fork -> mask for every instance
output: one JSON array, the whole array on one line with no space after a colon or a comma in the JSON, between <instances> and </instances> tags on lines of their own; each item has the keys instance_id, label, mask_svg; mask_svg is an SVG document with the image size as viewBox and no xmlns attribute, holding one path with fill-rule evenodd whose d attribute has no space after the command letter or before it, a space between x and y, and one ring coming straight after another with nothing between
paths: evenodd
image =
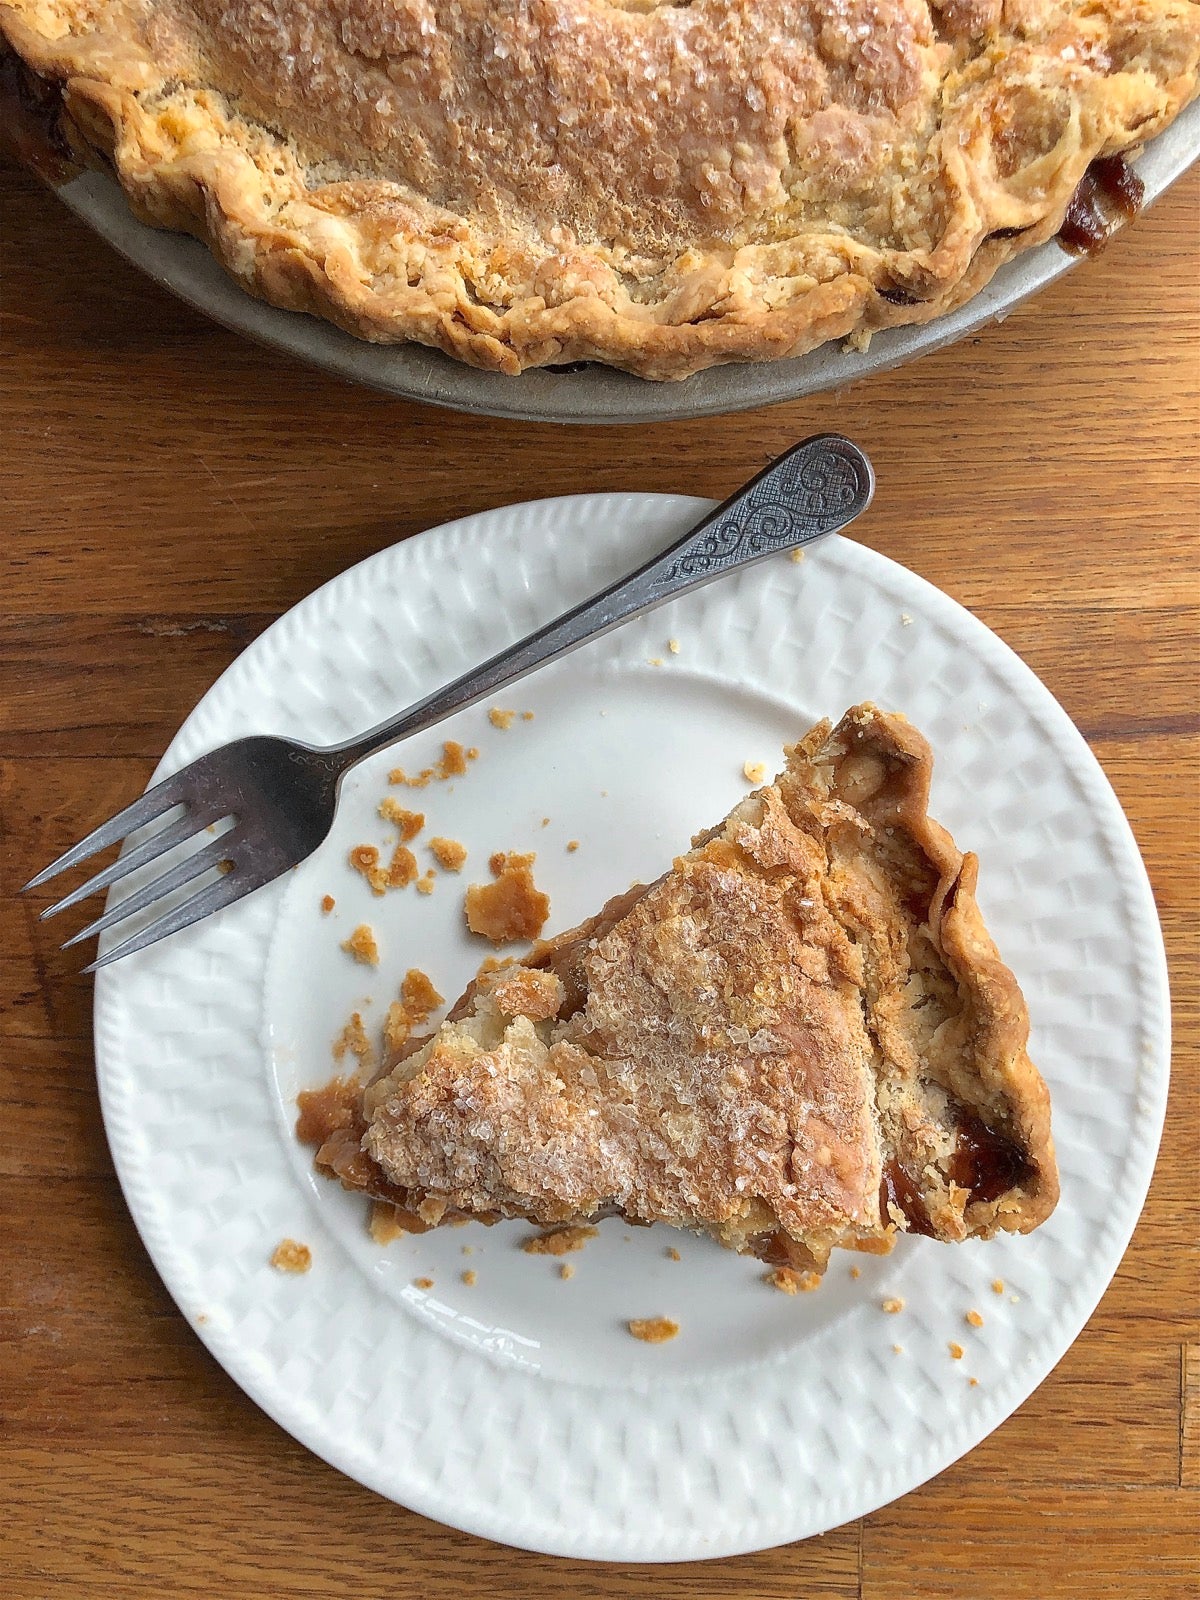
<instances>
[{"instance_id":1,"label":"fork","mask_svg":"<svg viewBox=\"0 0 1200 1600\"><path fill-rule=\"evenodd\" d=\"M323 749L268 734L244 737L208 753L158 783L31 879L22 892L33 889L156 821L164 824L40 915L53 916L224 822L225 831L124 898L64 943L65 949L127 920L199 879L208 879L192 894L82 969L94 971L177 932L271 882L315 852L332 827L341 779L351 767L382 748L416 734L619 625L728 573L848 526L871 503L875 477L865 453L840 435L818 435L788 450L672 545L618 581L359 738Z\"/></svg>"}]
</instances>

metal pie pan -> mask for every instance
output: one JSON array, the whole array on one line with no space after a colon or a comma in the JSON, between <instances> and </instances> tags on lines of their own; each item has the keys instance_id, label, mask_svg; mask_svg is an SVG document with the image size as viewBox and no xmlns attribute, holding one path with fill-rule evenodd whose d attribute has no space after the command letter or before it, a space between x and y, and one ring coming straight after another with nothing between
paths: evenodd
<instances>
[{"instance_id":1,"label":"metal pie pan","mask_svg":"<svg viewBox=\"0 0 1200 1600\"><path fill-rule=\"evenodd\" d=\"M715 366L680 382L654 382L592 363L565 370L534 369L514 377L474 370L419 344L375 345L360 340L317 318L268 306L247 294L196 239L144 226L132 216L118 183L108 175L88 171L56 190L65 203L115 249L163 287L233 331L345 379L395 395L457 410L530 421L623 424L689 419L738 412L808 396L896 366L951 343L996 319L1068 270L1076 261L1053 240L1008 261L982 292L960 308L925 325L895 328L876 334L865 352L848 351L835 342L792 360ZM1135 162L1150 204L1200 155L1200 101L1187 109Z\"/></svg>"}]
</instances>

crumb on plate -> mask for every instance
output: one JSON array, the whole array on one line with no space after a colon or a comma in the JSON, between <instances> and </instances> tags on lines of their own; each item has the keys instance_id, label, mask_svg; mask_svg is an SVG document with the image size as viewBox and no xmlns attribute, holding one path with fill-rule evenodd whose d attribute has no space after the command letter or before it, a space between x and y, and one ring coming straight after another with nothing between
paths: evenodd
<instances>
[{"instance_id":1,"label":"crumb on plate","mask_svg":"<svg viewBox=\"0 0 1200 1600\"><path fill-rule=\"evenodd\" d=\"M270 1258L270 1265L279 1271L294 1274L301 1274L309 1271L312 1264L312 1254L309 1247L290 1238L285 1238L277 1245Z\"/></svg>"},{"instance_id":2,"label":"crumb on plate","mask_svg":"<svg viewBox=\"0 0 1200 1600\"><path fill-rule=\"evenodd\" d=\"M805 552L803 548L796 548L791 551L789 557L790 561L794 564L798 564L803 562L805 558Z\"/></svg>"},{"instance_id":3,"label":"crumb on plate","mask_svg":"<svg viewBox=\"0 0 1200 1600\"><path fill-rule=\"evenodd\" d=\"M973 1375L968 1381L970 1387L979 1387L979 1379Z\"/></svg>"},{"instance_id":4,"label":"crumb on plate","mask_svg":"<svg viewBox=\"0 0 1200 1600\"><path fill-rule=\"evenodd\" d=\"M672 638L668 640L668 650L673 655L679 654L680 650L680 641L676 638Z\"/></svg>"},{"instance_id":5,"label":"crumb on plate","mask_svg":"<svg viewBox=\"0 0 1200 1600\"><path fill-rule=\"evenodd\" d=\"M817 1288L821 1281L819 1273L809 1271L799 1271L787 1266L780 1266L764 1275L764 1280L774 1288L788 1295L794 1295L800 1292L808 1292Z\"/></svg>"},{"instance_id":6,"label":"crumb on plate","mask_svg":"<svg viewBox=\"0 0 1200 1600\"><path fill-rule=\"evenodd\" d=\"M892 1349L895 1354L903 1354L903 1347L899 1344L893 1344Z\"/></svg>"},{"instance_id":7,"label":"crumb on plate","mask_svg":"<svg viewBox=\"0 0 1200 1600\"><path fill-rule=\"evenodd\" d=\"M984 1326L984 1319L982 1315L978 1310L970 1309L965 1314L965 1319L967 1323L973 1327L978 1328Z\"/></svg>"},{"instance_id":8,"label":"crumb on plate","mask_svg":"<svg viewBox=\"0 0 1200 1600\"><path fill-rule=\"evenodd\" d=\"M652 667L661 668L663 664L663 658L655 656L648 658L648 664L652 666Z\"/></svg>"},{"instance_id":9,"label":"crumb on plate","mask_svg":"<svg viewBox=\"0 0 1200 1600\"><path fill-rule=\"evenodd\" d=\"M441 836L430 838L429 847L441 867L446 870L456 872L460 870L467 858L468 853L466 847L456 840Z\"/></svg>"},{"instance_id":10,"label":"crumb on plate","mask_svg":"<svg viewBox=\"0 0 1200 1600\"><path fill-rule=\"evenodd\" d=\"M322 912L327 915L334 909L336 902L334 896L327 894L322 897L321 906Z\"/></svg>"},{"instance_id":11,"label":"crumb on plate","mask_svg":"<svg viewBox=\"0 0 1200 1600\"><path fill-rule=\"evenodd\" d=\"M678 1262L682 1259L680 1253L676 1247L672 1246L666 1249L666 1255L668 1259Z\"/></svg>"},{"instance_id":12,"label":"crumb on plate","mask_svg":"<svg viewBox=\"0 0 1200 1600\"><path fill-rule=\"evenodd\" d=\"M956 1341L950 1341L948 1345L949 1353L954 1360L960 1360L964 1357L965 1353L964 1347Z\"/></svg>"},{"instance_id":13,"label":"crumb on plate","mask_svg":"<svg viewBox=\"0 0 1200 1600\"><path fill-rule=\"evenodd\" d=\"M382 1247L405 1235L406 1230L400 1225L398 1208L389 1201L372 1200L370 1210L368 1228L372 1240Z\"/></svg>"},{"instance_id":14,"label":"crumb on plate","mask_svg":"<svg viewBox=\"0 0 1200 1600\"><path fill-rule=\"evenodd\" d=\"M767 768L764 762L753 762L747 759L743 766L743 773L747 781L754 784L762 784L767 777Z\"/></svg>"},{"instance_id":15,"label":"crumb on plate","mask_svg":"<svg viewBox=\"0 0 1200 1600\"><path fill-rule=\"evenodd\" d=\"M861 1276L861 1269L857 1266L851 1266L849 1270L849 1275L851 1279L858 1280Z\"/></svg>"},{"instance_id":16,"label":"crumb on plate","mask_svg":"<svg viewBox=\"0 0 1200 1600\"><path fill-rule=\"evenodd\" d=\"M434 1280L426 1275L413 1280L414 1286L425 1291L434 1288Z\"/></svg>"},{"instance_id":17,"label":"crumb on plate","mask_svg":"<svg viewBox=\"0 0 1200 1600\"><path fill-rule=\"evenodd\" d=\"M495 707L488 710L488 718L492 725L498 729L507 731L512 725L516 718L517 713L513 710L508 710Z\"/></svg>"},{"instance_id":18,"label":"crumb on plate","mask_svg":"<svg viewBox=\"0 0 1200 1600\"><path fill-rule=\"evenodd\" d=\"M342 941L341 948L346 951L357 961L364 965L377 966L380 958L378 945L372 928L366 924L360 924L346 940Z\"/></svg>"},{"instance_id":19,"label":"crumb on plate","mask_svg":"<svg viewBox=\"0 0 1200 1600\"><path fill-rule=\"evenodd\" d=\"M679 1324L665 1316L645 1319L630 1319L626 1325L630 1334L639 1341L654 1344L668 1341L676 1337L680 1330Z\"/></svg>"},{"instance_id":20,"label":"crumb on plate","mask_svg":"<svg viewBox=\"0 0 1200 1600\"><path fill-rule=\"evenodd\" d=\"M992 1291L998 1295L1002 1295L1004 1291L1004 1281L999 1278L992 1280L991 1287Z\"/></svg>"},{"instance_id":21,"label":"crumb on plate","mask_svg":"<svg viewBox=\"0 0 1200 1600\"><path fill-rule=\"evenodd\" d=\"M489 884L472 884L466 890L464 909L469 931L488 939L495 945L538 937L550 913L550 900L534 883L531 869L536 856L532 853L524 854L497 852L490 857L489 866L495 881Z\"/></svg>"},{"instance_id":22,"label":"crumb on plate","mask_svg":"<svg viewBox=\"0 0 1200 1600\"><path fill-rule=\"evenodd\" d=\"M900 620L902 626L907 627L912 625L913 619L911 615L907 613L901 613Z\"/></svg>"},{"instance_id":23,"label":"crumb on plate","mask_svg":"<svg viewBox=\"0 0 1200 1600\"><path fill-rule=\"evenodd\" d=\"M892 1314L900 1313L904 1308L905 1302L902 1298L896 1297L890 1297L882 1302L882 1309L885 1313Z\"/></svg>"},{"instance_id":24,"label":"crumb on plate","mask_svg":"<svg viewBox=\"0 0 1200 1600\"><path fill-rule=\"evenodd\" d=\"M469 1287L474 1286L477 1281L477 1272L472 1269L468 1269L463 1272L461 1276L463 1284Z\"/></svg>"},{"instance_id":25,"label":"crumb on plate","mask_svg":"<svg viewBox=\"0 0 1200 1600\"><path fill-rule=\"evenodd\" d=\"M380 852L376 846L364 844L355 846L350 850L348 858L350 866L362 875L376 895L382 895L386 892L387 882L387 873L379 867Z\"/></svg>"},{"instance_id":26,"label":"crumb on plate","mask_svg":"<svg viewBox=\"0 0 1200 1600\"><path fill-rule=\"evenodd\" d=\"M372 1046L366 1032L360 1011L354 1011L333 1044L332 1049L333 1060L341 1062L348 1052L361 1061L368 1061L373 1055Z\"/></svg>"},{"instance_id":27,"label":"crumb on plate","mask_svg":"<svg viewBox=\"0 0 1200 1600\"><path fill-rule=\"evenodd\" d=\"M425 823L425 814L403 807L393 796L385 796L379 805L379 813L381 817L397 826L400 830L401 843L408 843L420 833Z\"/></svg>"},{"instance_id":28,"label":"crumb on plate","mask_svg":"<svg viewBox=\"0 0 1200 1600\"><path fill-rule=\"evenodd\" d=\"M568 1262L562 1262L559 1267L559 1277L564 1280L568 1280L574 1276L575 1268L573 1264Z\"/></svg>"},{"instance_id":29,"label":"crumb on plate","mask_svg":"<svg viewBox=\"0 0 1200 1600\"><path fill-rule=\"evenodd\" d=\"M427 896L432 894L436 875L436 869L430 868L416 881L416 889L419 894Z\"/></svg>"},{"instance_id":30,"label":"crumb on plate","mask_svg":"<svg viewBox=\"0 0 1200 1600\"><path fill-rule=\"evenodd\" d=\"M521 1242L520 1247L525 1253L558 1257L582 1249L588 1240L597 1236L598 1231L596 1227L584 1224L570 1224L528 1237Z\"/></svg>"},{"instance_id":31,"label":"crumb on plate","mask_svg":"<svg viewBox=\"0 0 1200 1600\"><path fill-rule=\"evenodd\" d=\"M531 710L526 710L521 713L521 717L523 721L532 721L535 717L535 713Z\"/></svg>"},{"instance_id":32,"label":"crumb on plate","mask_svg":"<svg viewBox=\"0 0 1200 1600\"><path fill-rule=\"evenodd\" d=\"M576 839L572 839L567 842L566 849L568 853L573 853L579 849L580 841Z\"/></svg>"},{"instance_id":33,"label":"crumb on plate","mask_svg":"<svg viewBox=\"0 0 1200 1600\"><path fill-rule=\"evenodd\" d=\"M442 1004L444 998L438 991L428 976L421 969L409 968L401 985L401 998L413 1021L422 1021L434 1010Z\"/></svg>"}]
</instances>

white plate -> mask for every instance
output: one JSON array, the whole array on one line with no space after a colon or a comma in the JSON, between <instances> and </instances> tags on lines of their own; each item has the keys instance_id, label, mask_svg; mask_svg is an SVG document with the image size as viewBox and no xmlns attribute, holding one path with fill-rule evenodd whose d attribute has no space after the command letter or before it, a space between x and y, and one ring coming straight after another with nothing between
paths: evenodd
<instances>
[{"instance_id":1,"label":"white plate","mask_svg":"<svg viewBox=\"0 0 1200 1600\"><path fill-rule=\"evenodd\" d=\"M1145 1196L1163 1118L1169 1061L1166 966L1151 894L1126 820L1087 746L1033 674L968 612L881 555L836 538L796 565L783 557L682 600L544 671L505 700L537 716L500 732L479 708L351 775L329 844L280 884L98 976L95 1039L106 1128L130 1208L164 1281L209 1348L248 1393L299 1440L362 1483L436 1519L510 1544L587 1558L675 1560L749 1551L823 1531L908 1491L974 1446L1044 1379L1091 1313L1119 1261ZM495 848L535 849L557 927L569 924L637 876L650 875L745 790L743 762L768 762L813 719L867 697L909 714L935 746L934 813L982 857L983 912L1031 1003L1034 1054L1051 1086L1064 1195L1052 1220L1032 1237L951 1248L908 1238L886 1259L838 1257L819 1291L789 1299L763 1285L760 1265L672 1233L606 1223L563 1282L553 1261L518 1251L523 1225L445 1230L378 1248L365 1236L363 1202L315 1176L292 1134L295 1090L329 1077L331 1040L356 1005L377 1025L406 967L419 965L453 996L480 959L462 928L461 891ZM382 718L599 586L696 519L704 501L627 493L546 500L465 519L378 554L309 597L253 644L204 698L170 747L159 773L251 729L334 741ZM350 845L388 837L375 811L390 765L427 765L445 736L481 748L466 778L399 794L472 851L462 878L441 874L429 899L409 889L376 900L345 862ZM360 920L376 927L384 964L371 974L337 948ZM273 1272L267 1258L284 1235L310 1243L315 1265L303 1278ZM661 1314L681 1322L676 1341L651 1348L630 1339L623 1319ZM893 1294L907 1303L900 1316L880 1310Z\"/></svg>"}]
</instances>

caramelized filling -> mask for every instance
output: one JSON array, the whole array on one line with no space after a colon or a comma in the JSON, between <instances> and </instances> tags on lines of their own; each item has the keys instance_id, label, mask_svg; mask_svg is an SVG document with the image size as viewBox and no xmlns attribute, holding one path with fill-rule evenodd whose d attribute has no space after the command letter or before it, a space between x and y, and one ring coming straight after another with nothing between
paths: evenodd
<instances>
[{"instance_id":1,"label":"caramelized filling","mask_svg":"<svg viewBox=\"0 0 1200 1600\"><path fill-rule=\"evenodd\" d=\"M16 156L52 187L64 184L84 170L72 139L72 122L64 106L61 85L32 72L0 38L0 128Z\"/></svg>"},{"instance_id":2,"label":"caramelized filling","mask_svg":"<svg viewBox=\"0 0 1200 1600\"><path fill-rule=\"evenodd\" d=\"M954 1183L970 1192L971 1201L992 1202L1021 1184L1033 1174L1027 1155L1012 1140L990 1128L978 1117L964 1111L961 1115L957 1132L957 1143L948 1174Z\"/></svg>"},{"instance_id":3,"label":"caramelized filling","mask_svg":"<svg viewBox=\"0 0 1200 1600\"><path fill-rule=\"evenodd\" d=\"M1120 155L1097 158L1090 164L1069 205L1058 238L1063 248L1074 254L1094 254L1102 248L1123 221L1132 219L1140 209L1144 196L1144 185Z\"/></svg>"},{"instance_id":4,"label":"caramelized filling","mask_svg":"<svg viewBox=\"0 0 1200 1600\"><path fill-rule=\"evenodd\" d=\"M888 1206L894 1207L905 1218L910 1232L931 1238L934 1233L917 1184L898 1158L893 1158L884 1165L880 1190L880 1211L885 1220L890 1216Z\"/></svg>"}]
</instances>

